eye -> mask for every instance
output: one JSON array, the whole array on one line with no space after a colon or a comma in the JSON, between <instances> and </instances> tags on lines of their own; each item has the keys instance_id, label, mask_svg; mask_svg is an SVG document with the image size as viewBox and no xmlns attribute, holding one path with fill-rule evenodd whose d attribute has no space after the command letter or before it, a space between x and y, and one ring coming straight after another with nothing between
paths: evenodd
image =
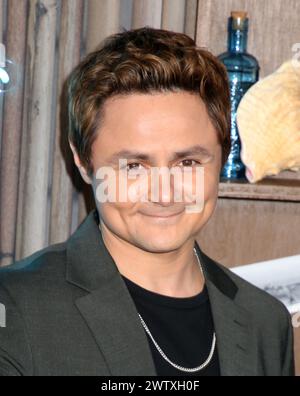
<instances>
[{"instance_id":1,"label":"eye","mask_svg":"<svg viewBox=\"0 0 300 396\"><path fill-rule=\"evenodd\" d=\"M139 163L129 163L131 164L127 164L127 171L133 170L137 170L141 168L138 167L143 166Z\"/></svg>"},{"instance_id":2,"label":"eye","mask_svg":"<svg viewBox=\"0 0 300 396\"><path fill-rule=\"evenodd\" d=\"M201 165L202 164L198 161L191 159L185 159L187 160L183 160L181 163L183 166L190 167L197 165Z\"/></svg>"},{"instance_id":3,"label":"eye","mask_svg":"<svg viewBox=\"0 0 300 396\"><path fill-rule=\"evenodd\" d=\"M127 174L133 176L140 176L144 173L146 169L144 165L140 163L129 163L128 165L127 163L126 170Z\"/></svg>"}]
</instances>

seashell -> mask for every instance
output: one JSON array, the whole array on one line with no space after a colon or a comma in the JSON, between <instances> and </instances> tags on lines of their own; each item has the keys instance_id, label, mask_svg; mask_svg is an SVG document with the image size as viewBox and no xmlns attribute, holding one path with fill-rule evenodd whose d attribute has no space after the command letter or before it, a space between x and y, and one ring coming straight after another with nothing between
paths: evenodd
<instances>
[{"instance_id":1,"label":"seashell","mask_svg":"<svg viewBox=\"0 0 300 396\"><path fill-rule=\"evenodd\" d=\"M246 167L246 176L249 181L253 183L269 175L276 175L284 170L291 170L296 171L300 170L300 63L293 60L286 62L276 71L267 77L260 80L249 89L243 97L237 110L237 123L241 141L241 158Z\"/></svg>"}]
</instances>

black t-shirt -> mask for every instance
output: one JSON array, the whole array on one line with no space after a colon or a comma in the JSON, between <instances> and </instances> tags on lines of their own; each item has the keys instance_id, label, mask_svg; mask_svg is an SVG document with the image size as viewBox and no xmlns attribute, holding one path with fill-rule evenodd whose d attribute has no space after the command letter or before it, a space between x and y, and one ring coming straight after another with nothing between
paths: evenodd
<instances>
[{"instance_id":1,"label":"black t-shirt","mask_svg":"<svg viewBox=\"0 0 300 396\"><path fill-rule=\"evenodd\" d=\"M149 329L154 339L165 354L173 363L188 368L193 368L199 366L207 360L211 349L214 329L213 320L206 285L200 293L194 296L185 298L165 296L143 288L122 275L123 280L126 284L138 311ZM163 358L156 348L149 335L146 333L153 357L158 376L220 376L220 371L217 347L210 363L207 367L202 370L194 372L188 372L182 371L174 367Z\"/></svg>"}]
</instances>

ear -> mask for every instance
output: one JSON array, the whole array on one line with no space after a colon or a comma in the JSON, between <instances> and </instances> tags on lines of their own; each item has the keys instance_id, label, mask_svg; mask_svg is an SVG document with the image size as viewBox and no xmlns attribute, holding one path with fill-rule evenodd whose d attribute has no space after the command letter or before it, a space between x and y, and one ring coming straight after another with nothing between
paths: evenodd
<instances>
[{"instance_id":1,"label":"ear","mask_svg":"<svg viewBox=\"0 0 300 396\"><path fill-rule=\"evenodd\" d=\"M75 148L71 142L69 140L69 144L73 154L74 161L84 181L88 184L92 184L92 181L86 170L82 165L78 154Z\"/></svg>"}]
</instances>

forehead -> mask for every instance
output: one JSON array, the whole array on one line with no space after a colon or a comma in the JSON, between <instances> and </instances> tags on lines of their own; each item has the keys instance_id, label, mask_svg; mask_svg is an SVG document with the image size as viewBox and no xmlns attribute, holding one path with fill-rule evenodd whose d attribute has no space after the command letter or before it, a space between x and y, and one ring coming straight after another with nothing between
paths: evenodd
<instances>
[{"instance_id":1,"label":"forehead","mask_svg":"<svg viewBox=\"0 0 300 396\"><path fill-rule=\"evenodd\" d=\"M217 133L208 115L205 104L198 95L186 92L177 92L175 93L133 94L125 96L118 96L108 99L104 105L104 114L94 146L97 151L108 152L126 149L142 149L149 152L166 151L178 151L197 144L209 147L218 144Z\"/></svg>"}]
</instances>

